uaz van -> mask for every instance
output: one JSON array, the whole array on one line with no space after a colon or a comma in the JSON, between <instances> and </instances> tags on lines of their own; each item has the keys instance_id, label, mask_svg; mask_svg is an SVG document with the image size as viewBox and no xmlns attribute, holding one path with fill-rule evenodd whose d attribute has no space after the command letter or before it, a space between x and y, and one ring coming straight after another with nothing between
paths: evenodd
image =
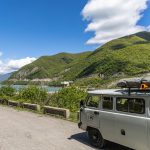
<instances>
[{"instance_id":1,"label":"uaz van","mask_svg":"<svg viewBox=\"0 0 150 150\"><path fill-rule=\"evenodd\" d=\"M88 96L84 103L82 100L80 104L81 105L80 112L80 121L78 127L88 132L88 136L91 144L97 147L102 148L105 144L106 140L110 141L138 150L150 150L150 91L148 90L132 89L115 89L99 90L89 91ZM146 85L141 85L144 86Z\"/></svg>"}]
</instances>

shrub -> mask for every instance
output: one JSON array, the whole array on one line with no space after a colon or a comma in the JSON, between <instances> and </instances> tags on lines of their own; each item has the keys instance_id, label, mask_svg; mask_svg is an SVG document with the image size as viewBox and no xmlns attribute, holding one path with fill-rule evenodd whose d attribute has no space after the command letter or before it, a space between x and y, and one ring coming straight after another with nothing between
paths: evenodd
<instances>
[{"instance_id":1,"label":"shrub","mask_svg":"<svg viewBox=\"0 0 150 150\"><path fill-rule=\"evenodd\" d=\"M51 96L50 100L49 105L56 107L58 107L70 109L70 111L74 112L79 110L79 106L80 100L85 99L86 95L87 95L85 91L82 90L75 87L70 87L68 88L64 88L62 89L57 93Z\"/></svg>"},{"instance_id":2,"label":"shrub","mask_svg":"<svg viewBox=\"0 0 150 150\"><path fill-rule=\"evenodd\" d=\"M6 96L11 97L15 95L16 94L16 90L12 87L8 86L4 86L0 88L0 95L2 96Z\"/></svg>"},{"instance_id":3,"label":"shrub","mask_svg":"<svg viewBox=\"0 0 150 150\"><path fill-rule=\"evenodd\" d=\"M100 78L98 77L94 77L92 78L84 78L76 80L75 85L85 87L83 86L88 87L98 87L102 84L100 83L104 81Z\"/></svg>"},{"instance_id":4,"label":"shrub","mask_svg":"<svg viewBox=\"0 0 150 150\"><path fill-rule=\"evenodd\" d=\"M32 103L33 105L33 103L37 104L44 105L44 102L47 100L48 96L47 91L43 88L42 88L35 86L29 86L29 87L21 89L20 89L18 97L18 99L24 99L26 103L27 102Z\"/></svg>"}]
</instances>

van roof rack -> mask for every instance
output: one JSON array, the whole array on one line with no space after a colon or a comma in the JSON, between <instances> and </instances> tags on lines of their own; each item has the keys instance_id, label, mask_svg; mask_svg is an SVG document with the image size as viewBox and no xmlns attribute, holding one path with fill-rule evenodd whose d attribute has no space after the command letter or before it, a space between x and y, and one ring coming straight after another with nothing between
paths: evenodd
<instances>
[{"instance_id":1,"label":"van roof rack","mask_svg":"<svg viewBox=\"0 0 150 150\"><path fill-rule=\"evenodd\" d=\"M117 84L118 87L127 89L128 91L128 95L131 95L131 92L150 92L150 77L146 77L148 78L134 78L124 79L120 80Z\"/></svg>"},{"instance_id":2,"label":"van roof rack","mask_svg":"<svg viewBox=\"0 0 150 150\"><path fill-rule=\"evenodd\" d=\"M144 89L144 90L140 88L122 88L122 90L130 96L132 94L145 94L150 95L150 88Z\"/></svg>"},{"instance_id":3,"label":"van roof rack","mask_svg":"<svg viewBox=\"0 0 150 150\"><path fill-rule=\"evenodd\" d=\"M142 93L146 93L144 94L149 93L150 95L150 88L142 90L143 89L137 88L128 88L124 89L127 90L129 96L130 94L131 96L132 91L133 92L139 93L137 92Z\"/></svg>"}]
</instances>

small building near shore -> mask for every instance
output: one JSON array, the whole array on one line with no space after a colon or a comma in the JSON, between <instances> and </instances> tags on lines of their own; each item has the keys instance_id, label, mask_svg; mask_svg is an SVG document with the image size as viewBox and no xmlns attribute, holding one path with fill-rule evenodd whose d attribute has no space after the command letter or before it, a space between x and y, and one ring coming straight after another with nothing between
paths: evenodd
<instances>
[{"instance_id":1,"label":"small building near shore","mask_svg":"<svg viewBox=\"0 0 150 150\"><path fill-rule=\"evenodd\" d=\"M68 87L72 85L73 83L73 81L65 81L61 82L61 85L64 87Z\"/></svg>"}]
</instances>

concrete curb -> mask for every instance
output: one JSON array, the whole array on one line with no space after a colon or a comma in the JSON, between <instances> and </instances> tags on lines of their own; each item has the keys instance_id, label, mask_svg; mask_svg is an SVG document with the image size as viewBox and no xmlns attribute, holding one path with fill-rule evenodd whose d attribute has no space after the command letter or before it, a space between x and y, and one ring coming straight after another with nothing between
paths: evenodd
<instances>
[{"instance_id":1,"label":"concrete curb","mask_svg":"<svg viewBox=\"0 0 150 150\"><path fill-rule=\"evenodd\" d=\"M0 104L4 104L4 99L0 99Z\"/></svg>"},{"instance_id":2,"label":"concrete curb","mask_svg":"<svg viewBox=\"0 0 150 150\"><path fill-rule=\"evenodd\" d=\"M32 110L39 111L41 110L40 105L36 104L24 103L22 105L23 109L24 108Z\"/></svg>"},{"instance_id":3,"label":"concrete curb","mask_svg":"<svg viewBox=\"0 0 150 150\"><path fill-rule=\"evenodd\" d=\"M27 109L31 110L38 111L40 112L41 110L41 106L37 104L25 103L23 103L11 100L7 100L2 98L0 98L0 104L5 105L6 105L14 107L18 107ZM68 119L70 116L70 110L68 109L53 107L49 106L45 106L43 107L42 107L44 115L45 114L47 114L60 116L66 119ZM78 112L77 114L79 115Z\"/></svg>"},{"instance_id":4,"label":"concrete curb","mask_svg":"<svg viewBox=\"0 0 150 150\"><path fill-rule=\"evenodd\" d=\"M8 105L8 100L6 99L2 99L1 97L0 102L0 104L7 105Z\"/></svg>"},{"instance_id":5,"label":"concrete curb","mask_svg":"<svg viewBox=\"0 0 150 150\"><path fill-rule=\"evenodd\" d=\"M70 113L69 109L57 108L56 107L44 106L43 108L43 112L46 114L56 115L61 116L67 119L70 117Z\"/></svg>"},{"instance_id":6,"label":"concrete curb","mask_svg":"<svg viewBox=\"0 0 150 150\"><path fill-rule=\"evenodd\" d=\"M18 107L22 106L21 105L21 103L16 101L13 101L9 100L8 103L9 106Z\"/></svg>"}]
</instances>

